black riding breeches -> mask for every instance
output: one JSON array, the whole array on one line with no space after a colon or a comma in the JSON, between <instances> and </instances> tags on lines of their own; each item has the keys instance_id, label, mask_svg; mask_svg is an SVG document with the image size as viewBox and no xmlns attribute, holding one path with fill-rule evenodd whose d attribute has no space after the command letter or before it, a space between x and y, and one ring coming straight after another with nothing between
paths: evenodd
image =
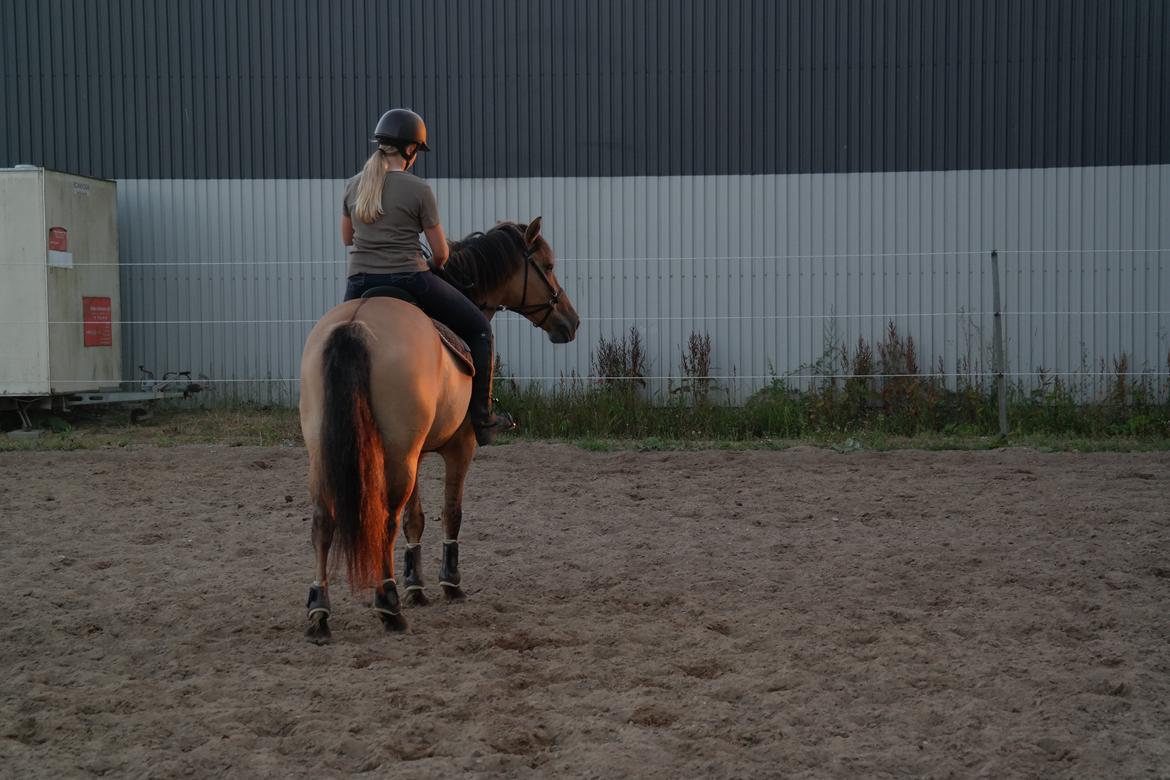
<instances>
[{"instance_id":1,"label":"black riding breeches","mask_svg":"<svg viewBox=\"0 0 1170 780\"><path fill-rule=\"evenodd\" d=\"M348 278L345 296L346 301L358 298L366 291L381 286L392 286L400 288L413 295L427 315L444 323L471 345L488 335L490 344L490 324L483 312L469 299L453 286L429 271L392 274L377 274L359 273Z\"/></svg>"}]
</instances>

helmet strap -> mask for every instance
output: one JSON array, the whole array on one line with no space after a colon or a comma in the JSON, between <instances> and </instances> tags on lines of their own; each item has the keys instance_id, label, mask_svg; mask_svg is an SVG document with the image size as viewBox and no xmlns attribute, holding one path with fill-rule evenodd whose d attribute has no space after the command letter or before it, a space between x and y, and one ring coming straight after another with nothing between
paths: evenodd
<instances>
[{"instance_id":1,"label":"helmet strap","mask_svg":"<svg viewBox=\"0 0 1170 780\"><path fill-rule=\"evenodd\" d=\"M417 149L414 154L408 154L406 150L409 144L394 144L405 162L405 166L408 167L417 154Z\"/></svg>"}]
</instances>

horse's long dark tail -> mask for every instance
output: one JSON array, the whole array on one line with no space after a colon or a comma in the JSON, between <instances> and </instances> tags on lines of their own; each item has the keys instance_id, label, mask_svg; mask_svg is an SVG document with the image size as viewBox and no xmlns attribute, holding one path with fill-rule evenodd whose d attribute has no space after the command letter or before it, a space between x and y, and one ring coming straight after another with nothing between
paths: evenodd
<instances>
[{"instance_id":1,"label":"horse's long dark tail","mask_svg":"<svg viewBox=\"0 0 1170 780\"><path fill-rule=\"evenodd\" d=\"M323 354L324 398L321 444L321 486L336 523L338 551L345 557L349 581L352 588L368 587L380 579L388 542L388 503L382 438L370 405L370 353L366 342L364 325L352 322L337 327L328 338Z\"/></svg>"}]
</instances>

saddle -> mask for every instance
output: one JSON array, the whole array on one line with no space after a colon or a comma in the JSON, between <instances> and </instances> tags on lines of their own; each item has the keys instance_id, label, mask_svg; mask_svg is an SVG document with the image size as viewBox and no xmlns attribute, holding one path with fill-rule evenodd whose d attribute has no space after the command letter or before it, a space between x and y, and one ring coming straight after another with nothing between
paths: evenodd
<instances>
[{"instance_id":1,"label":"saddle","mask_svg":"<svg viewBox=\"0 0 1170 780\"><path fill-rule=\"evenodd\" d=\"M475 369L470 350L466 342L456 334L447 325L436 319L430 318L442 342L456 359L462 369L470 376L474 377ZM400 299L422 309L416 298L408 292L393 286L378 286L370 289L363 293L362 298L387 297Z\"/></svg>"}]
</instances>

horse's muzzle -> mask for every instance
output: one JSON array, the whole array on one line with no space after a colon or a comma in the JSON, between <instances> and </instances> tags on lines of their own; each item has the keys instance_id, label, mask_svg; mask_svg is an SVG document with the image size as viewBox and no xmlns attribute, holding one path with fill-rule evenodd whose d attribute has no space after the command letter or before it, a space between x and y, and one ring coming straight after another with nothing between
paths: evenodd
<instances>
[{"instance_id":1,"label":"horse's muzzle","mask_svg":"<svg viewBox=\"0 0 1170 780\"><path fill-rule=\"evenodd\" d=\"M550 341L555 344L562 344L571 342L575 339L577 328L579 324L579 318L575 314L567 316L559 316L549 323L547 330Z\"/></svg>"}]
</instances>

